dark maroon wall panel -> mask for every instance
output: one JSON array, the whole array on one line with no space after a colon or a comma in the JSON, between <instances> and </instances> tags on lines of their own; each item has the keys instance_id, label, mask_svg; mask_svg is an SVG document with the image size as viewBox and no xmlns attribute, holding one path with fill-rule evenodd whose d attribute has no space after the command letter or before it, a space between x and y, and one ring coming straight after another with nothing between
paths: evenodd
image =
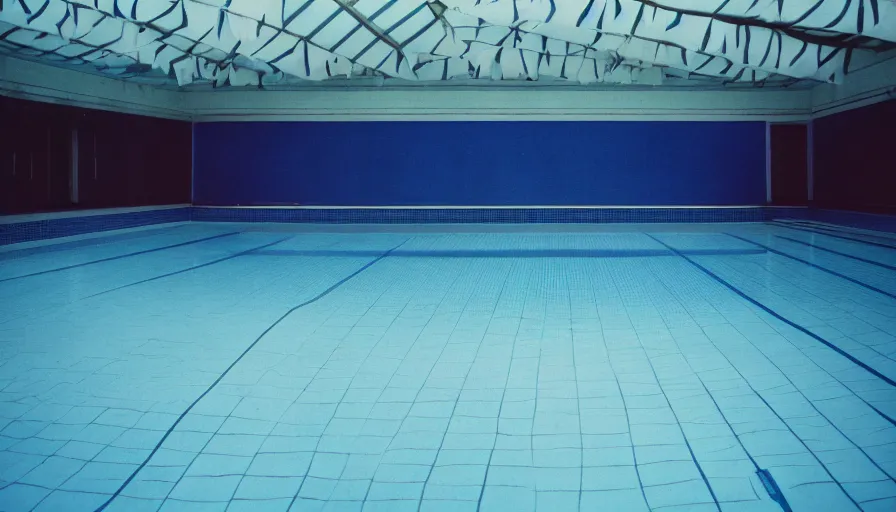
<instances>
[{"instance_id":1,"label":"dark maroon wall panel","mask_svg":"<svg viewBox=\"0 0 896 512\"><path fill-rule=\"evenodd\" d=\"M0 97L0 182L0 213L16 213L57 209L68 203L69 194L70 132L63 120L71 113L67 108Z\"/></svg>"},{"instance_id":2,"label":"dark maroon wall panel","mask_svg":"<svg viewBox=\"0 0 896 512\"><path fill-rule=\"evenodd\" d=\"M131 206L186 203L191 201L192 129L190 123L100 111L90 111L80 122L78 130L79 182L81 203L93 207Z\"/></svg>"},{"instance_id":3,"label":"dark maroon wall panel","mask_svg":"<svg viewBox=\"0 0 896 512\"><path fill-rule=\"evenodd\" d=\"M808 164L807 141L807 125L803 124L770 124L771 178L772 204L786 206L805 206L808 201Z\"/></svg>"},{"instance_id":4,"label":"dark maroon wall panel","mask_svg":"<svg viewBox=\"0 0 896 512\"><path fill-rule=\"evenodd\" d=\"M0 139L0 213L24 213L73 209L189 203L191 199L192 143L191 123L27 101L0 97L0 113L2 132ZM77 204L71 201L72 131L77 131L79 191Z\"/></svg>"},{"instance_id":5,"label":"dark maroon wall panel","mask_svg":"<svg viewBox=\"0 0 896 512\"><path fill-rule=\"evenodd\" d=\"M884 213L896 213L896 159L894 149L896 142L896 99L821 118L813 121L813 146L814 206Z\"/></svg>"}]
</instances>

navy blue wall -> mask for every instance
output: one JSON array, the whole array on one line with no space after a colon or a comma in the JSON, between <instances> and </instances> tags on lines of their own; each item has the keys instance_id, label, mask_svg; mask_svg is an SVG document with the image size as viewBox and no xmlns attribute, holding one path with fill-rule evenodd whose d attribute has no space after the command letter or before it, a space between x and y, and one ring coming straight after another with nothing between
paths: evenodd
<instances>
[{"instance_id":1,"label":"navy blue wall","mask_svg":"<svg viewBox=\"0 0 896 512\"><path fill-rule=\"evenodd\" d=\"M195 126L194 179L194 203L209 205L234 205L287 204L360 206L406 205L752 205L765 203L765 123L663 122L292 122L288 123L200 123Z\"/></svg>"},{"instance_id":2,"label":"navy blue wall","mask_svg":"<svg viewBox=\"0 0 896 512\"><path fill-rule=\"evenodd\" d=\"M882 213L896 213L896 162L893 147L896 142L896 99L816 119L813 123L813 148L814 206Z\"/></svg>"}]
</instances>

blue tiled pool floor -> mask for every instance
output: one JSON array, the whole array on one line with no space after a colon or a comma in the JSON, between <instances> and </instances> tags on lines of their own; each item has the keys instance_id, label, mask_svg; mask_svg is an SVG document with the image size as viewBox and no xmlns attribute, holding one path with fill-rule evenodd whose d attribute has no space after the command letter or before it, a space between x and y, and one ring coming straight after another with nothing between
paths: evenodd
<instances>
[{"instance_id":1,"label":"blue tiled pool floor","mask_svg":"<svg viewBox=\"0 0 896 512\"><path fill-rule=\"evenodd\" d=\"M589 511L896 511L896 239L832 227L771 224L593 228L586 232L540 232L537 226L506 233L396 232L303 232L223 224L190 224L133 234L0 253L0 510L17 511Z\"/></svg>"}]
</instances>

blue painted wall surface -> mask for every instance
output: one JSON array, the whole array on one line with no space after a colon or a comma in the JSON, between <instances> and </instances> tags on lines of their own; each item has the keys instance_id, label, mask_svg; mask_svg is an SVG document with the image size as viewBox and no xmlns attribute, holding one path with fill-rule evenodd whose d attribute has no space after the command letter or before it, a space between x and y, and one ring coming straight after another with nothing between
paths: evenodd
<instances>
[{"instance_id":1,"label":"blue painted wall surface","mask_svg":"<svg viewBox=\"0 0 896 512\"><path fill-rule=\"evenodd\" d=\"M200 123L195 126L194 203L210 205L261 205L284 204L352 206L421 205L752 205L765 203L765 123L667 122L335 122L313 123L291 122L287 123Z\"/></svg>"}]
</instances>

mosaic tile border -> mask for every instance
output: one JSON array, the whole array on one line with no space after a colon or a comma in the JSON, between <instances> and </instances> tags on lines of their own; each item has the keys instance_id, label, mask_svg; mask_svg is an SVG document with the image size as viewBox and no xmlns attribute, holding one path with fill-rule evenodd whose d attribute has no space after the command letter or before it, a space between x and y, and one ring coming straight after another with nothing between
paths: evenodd
<instances>
[{"instance_id":1,"label":"mosaic tile border","mask_svg":"<svg viewBox=\"0 0 896 512\"><path fill-rule=\"evenodd\" d=\"M830 210L812 210L811 220L819 222L841 225L842 226L868 230L890 232L896 233L896 216L880 214L874 214L850 211Z\"/></svg>"},{"instance_id":2,"label":"mosaic tile border","mask_svg":"<svg viewBox=\"0 0 896 512\"><path fill-rule=\"evenodd\" d=\"M328 224L463 224L471 223L496 224L510 223L515 224L541 223L545 224L566 223L688 223L761 222L774 218L795 218L789 213L790 208L747 207L741 208L664 208L660 207L642 208L383 208L255 208L193 207L192 221L209 222L319 223Z\"/></svg>"},{"instance_id":3,"label":"mosaic tile border","mask_svg":"<svg viewBox=\"0 0 896 512\"><path fill-rule=\"evenodd\" d=\"M139 211L103 214L94 214L87 216L79 216L0 224L0 245L4 245L115 230L140 227L158 224L191 221L191 207L163 208Z\"/></svg>"},{"instance_id":4,"label":"mosaic tile border","mask_svg":"<svg viewBox=\"0 0 896 512\"><path fill-rule=\"evenodd\" d=\"M0 223L0 246L4 245L159 224L190 221L201 222L358 224L545 224L656 223L705 223L764 222L777 219L798 220L812 220L847 225L855 225L883 231L896 231L896 217L848 212L785 207L685 208L646 207L642 208L282 208L195 207L184 206L175 208L165 207L147 210L5 223Z\"/></svg>"}]
</instances>

